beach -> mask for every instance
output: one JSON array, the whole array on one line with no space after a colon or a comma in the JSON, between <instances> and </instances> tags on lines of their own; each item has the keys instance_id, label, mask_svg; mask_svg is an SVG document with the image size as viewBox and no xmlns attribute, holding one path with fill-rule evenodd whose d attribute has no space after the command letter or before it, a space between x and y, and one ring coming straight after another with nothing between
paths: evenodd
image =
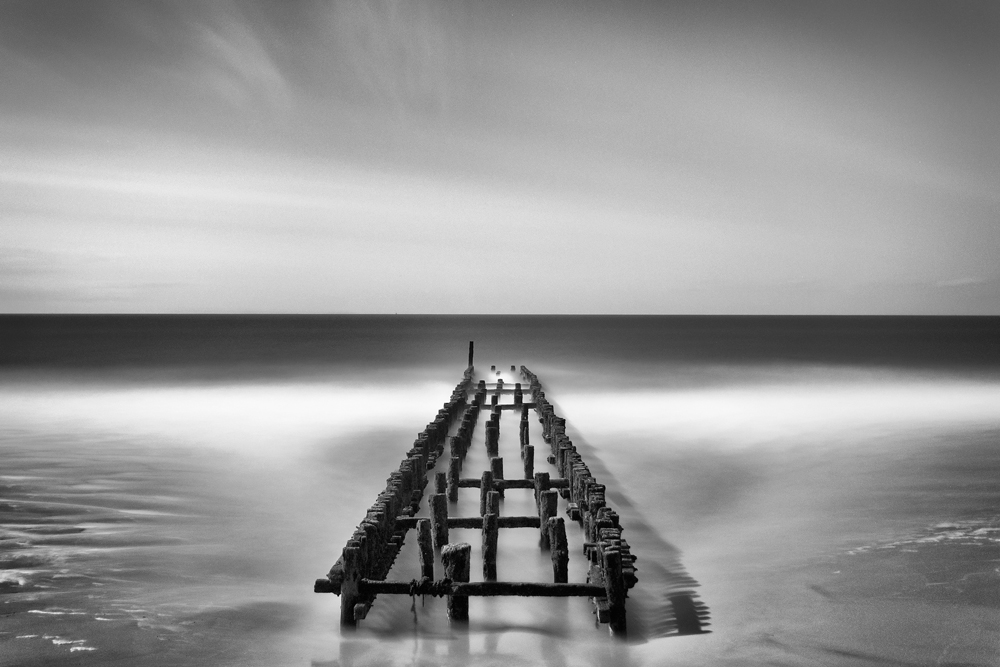
<instances>
[{"instance_id":1,"label":"beach","mask_svg":"<svg viewBox=\"0 0 1000 667\"><path fill-rule=\"evenodd\" d=\"M1000 646L1000 453L1000 383L995 318L251 318L6 318L0 385L0 665L115 664L185 665L578 664L674 665L765 664L989 664ZM536 372L586 458L599 472L636 555L639 581L629 600L631 640L617 642L595 623L585 600L473 600L466 629L448 624L441 601L379 598L356 632L340 632L338 598L312 592L417 432L432 418L464 371L468 340L476 340L477 367L526 365ZM683 637L658 635L657 562L677 554L711 613L710 633ZM531 536L517 536L501 548L500 577L523 566L506 554ZM521 501L511 494L504 502L516 514Z\"/></svg>"}]
</instances>

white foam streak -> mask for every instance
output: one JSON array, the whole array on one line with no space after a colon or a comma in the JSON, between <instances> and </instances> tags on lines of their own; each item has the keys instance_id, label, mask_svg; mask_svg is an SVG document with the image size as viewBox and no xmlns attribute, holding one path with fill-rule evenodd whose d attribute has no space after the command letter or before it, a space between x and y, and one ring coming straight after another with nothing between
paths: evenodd
<instances>
[{"instance_id":1,"label":"white foam streak","mask_svg":"<svg viewBox=\"0 0 1000 667\"><path fill-rule=\"evenodd\" d=\"M440 397L447 396L452 387L438 384L354 388L349 386L318 383L287 383L266 385L139 387L0 387L0 422L11 428L22 428L35 432L90 432L152 438L161 442L192 444L262 456L286 454L289 449L309 445L320 439L387 422L387 406L391 406L391 420L419 426L440 407Z\"/></svg>"},{"instance_id":2,"label":"white foam streak","mask_svg":"<svg viewBox=\"0 0 1000 667\"><path fill-rule=\"evenodd\" d=\"M773 443L803 442L800 437L835 434L844 436L855 430L924 428L934 426L1000 426L1000 384L968 382L894 381L883 383L782 384L675 391L633 392L613 394L563 394L559 402L576 428L583 433L594 436L612 431L620 433L640 431L660 434L659 440L673 444L687 442L703 444L707 441L735 447Z\"/></svg>"}]
</instances>

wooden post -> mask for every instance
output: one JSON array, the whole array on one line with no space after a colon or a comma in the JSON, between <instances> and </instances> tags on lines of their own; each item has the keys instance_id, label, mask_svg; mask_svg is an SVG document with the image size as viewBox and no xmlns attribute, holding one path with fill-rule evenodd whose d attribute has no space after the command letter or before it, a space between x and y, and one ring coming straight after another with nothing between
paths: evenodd
<instances>
[{"instance_id":1,"label":"wooden post","mask_svg":"<svg viewBox=\"0 0 1000 667\"><path fill-rule=\"evenodd\" d=\"M550 477L548 472L536 472L534 476L534 494L536 505L539 509L539 516L541 511L541 494L550 488Z\"/></svg>"},{"instance_id":2,"label":"wooden post","mask_svg":"<svg viewBox=\"0 0 1000 667\"><path fill-rule=\"evenodd\" d=\"M492 422L487 422L487 425L485 429L486 435L486 443L487 455L490 457L494 457L498 455L499 451L499 427L492 424Z\"/></svg>"},{"instance_id":3,"label":"wooden post","mask_svg":"<svg viewBox=\"0 0 1000 667\"><path fill-rule=\"evenodd\" d=\"M442 550L441 555L444 571L444 576L454 582L468 582L470 578L471 545L467 543L447 544ZM468 596L452 595L448 597L447 611L449 618L455 621L468 621Z\"/></svg>"},{"instance_id":4,"label":"wooden post","mask_svg":"<svg viewBox=\"0 0 1000 667\"><path fill-rule=\"evenodd\" d=\"M449 501L454 502L458 501L458 481L460 477L461 459L456 456L451 456L447 482L447 494Z\"/></svg>"},{"instance_id":5,"label":"wooden post","mask_svg":"<svg viewBox=\"0 0 1000 667\"><path fill-rule=\"evenodd\" d=\"M534 447L531 445L526 445L523 450L523 463L524 479L532 479L534 474Z\"/></svg>"},{"instance_id":6,"label":"wooden post","mask_svg":"<svg viewBox=\"0 0 1000 667\"><path fill-rule=\"evenodd\" d=\"M550 426L551 422L550 418L552 414L552 409L551 404L538 402L535 404L538 405L541 413L542 429L543 440L546 442L550 442Z\"/></svg>"},{"instance_id":7,"label":"wooden post","mask_svg":"<svg viewBox=\"0 0 1000 667\"><path fill-rule=\"evenodd\" d=\"M605 583L609 608L609 627L612 635L624 636L627 631L625 609L625 599L627 590L622 574L621 554L617 549L604 549L603 558Z\"/></svg>"},{"instance_id":8,"label":"wooden post","mask_svg":"<svg viewBox=\"0 0 1000 667\"><path fill-rule=\"evenodd\" d=\"M432 518L433 538L434 547L439 549L444 547L448 542L448 511L447 496L443 494L432 494L429 500Z\"/></svg>"},{"instance_id":9,"label":"wooden post","mask_svg":"<svg viewBox=\"0 0 1000 667\"><path fill-rule=\"evenodd\" d=\"M359 590L359 584L362 577L360 569L360 551L358 547L349 546L344 548L342 556L343 570L343 578L340 589L341 605L341 626L356 626L355 605L360 601Z\"/></svg>"},{"instance_id":10,"label":"wooden post","mask_svg":"<svg viewBox=\"0 0 1000 667\"><path fill-rule=\"evenodd\" d=\"M459 458L461 465L461 460L465 455L467 447L466 442L467 432L466 425L467 421L463 418L463 423L459 430L457 435L450 438L450 447L449 458L455 457Z\"/></svg>"},{"instance_id":11,"label":"wooden post","mask_svg":"<svg viewBox=\"0 0 1000 667\"><path fill-rule=\"evenodd\" d=\"M487 505L486 514L494 513L498 516L500 515L500 500L501 496L498 491L491 491L487 497Z\"/></svg>"},{"instance_id":12,"label":"wooden post","mask_svg":"<svg viewBox=\"0 0 1000 667\"><path fill-rule=\"evenodd\" d=\"M563 517L548 518L548 529L551 548L551 558L553 570L553 583L568 583L568 562L569 558L568 545Z\"/></svg>"},{"instance_id":13,"label":"wooden post","mask_svg":"<svg viewBox=\"0 0 1000 667\"><path fill-rule=\"evenodd\" d=\"M572 450L565 445L560 445L556 450L556 468L559 472L559 477L569 477L569 474L566 469L566 460L569 458L569 454Z\"/></svg>"},{"instance_id":14,"label":"wooden post","mask_svg":"<svg viewBox=\"0 0 1000 667\"><path fill-rule=\"evenodd\" d=\"M483 517L482 540L483 566L483 576L485 581L497 581L497 566L498 528L498 515L493 513L488 513Z\"/></svg>"},{"instance_id":15,"label":"wooden post","mask_svg":"<svg viewBox=\"0 0 1000 667\"><path fill-rule=\"evenodd\" d=\"M516 405L523 405L523 391L520 383L515 383L515 387L513 397L513 403Z\"/></svg>"},{"instance_id":16,"label":"wooden post","mask_svg":"<svg viewBox=\"0 0 1000 667\"><path fill-rule=\"evenodd\" d=\"M471 368L475 365L473 363L474 355L474 341L469 341L468 367Z\"/></svg>"},{"instance_id":17,"label":"wooden post","mask_svg":"<svg viewBox=\"0 0 1000 667\"><path fill-rule=\"evenodd\" d=\"M503 461L502 457L497 457L495 456L490 459L490 469L494 480L500 480L504 479L503 468ZM500 498L504 498L504 490L501 488L496 488Z\"/></svg>"},{"instance_id":18,"label":"wooden post","mask_svg":"<svg viewBox=\"0 0 1000 667\"><path fill-rule=\"evenodd\" d=\"M555 489L552 489L541 492L540 515L540 543L542 549L549 549L550 547L548 524L549 519L557 516L558 497L558 493Z\"/></svg>"},{"instance_id":19,"label":"wooden post","mask_svg":"<svg viewBox=\"0 0 1000 667\"><path fill-rule=\"evenodd\" d=\"M419 498L426 483L424 462L418 454L410 458L412 468L413 482L413 492L416 498L410 498L415 511L418 509ZM414 499L418 502L412 502Z\"/></svg>"},{"instance_id":20,"label":"wooden post","mask_svg":"<svg viewBox=\"0 0 1000 667\"><path fill-rule=\"evenodd\" d=\"M440 494L444 494L447 490L447 476L445 472L437 472L435 475L435 493Z\"/></svg>"},{"instance_id":21,"label":"wooden post","mask_svg":"<svg viewBox=\"0 0 1000 667\"><path fill-rule=\"evenodd\" d=\"M419 553L421 576L425 578L434 579L434 552L432 538L431 521L427 519L420 519L417 523L417 538L419 549Z\"/></svg>"},{"instance_id":22,"label":"wooden post","mask_svg":"<svg viewBox=\"0 0 1000 667\"><path fill-rule=\"evenodd\" d=\"M493 474L489 471L484 471L482 474L480 488L480 516L486 515L488 504L487 505L488 493L494 490L493 479Z\"/></svg>"}]
</instances>

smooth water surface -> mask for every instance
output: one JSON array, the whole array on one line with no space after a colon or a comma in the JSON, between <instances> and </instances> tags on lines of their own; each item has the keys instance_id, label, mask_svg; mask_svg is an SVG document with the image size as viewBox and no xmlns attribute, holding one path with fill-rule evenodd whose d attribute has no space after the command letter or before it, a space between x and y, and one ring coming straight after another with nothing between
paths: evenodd
<instances>
[{"instance_id":1,"label":"smooth water surface","mask_svg":"<svg viewBox=\"0 0 1000 667\"><path fill-rule=\"evenodd\" d=\"M0 326L0 664L298 665L523 664L741 665L992 664L1000 648L1000 321L992 318L281 317L7 317ZM401 457L462 376L469 340L476 340L477 370L524 364L536 372L618 511L638 561L640 583L628 604L637 632L629 643L614 641L594 621L584 600L474 600L468 628L450 627L439 600L380 599L356 633L340 634L338 598L311 593ZM709 635L657 637L660 563L678 553L713 615ZM533 537L511 530L502 537L500 571L544 579L540 564L506 557ZM504 513L527 513L526 501L508 492Z\"/></svg>"}]
</instances>

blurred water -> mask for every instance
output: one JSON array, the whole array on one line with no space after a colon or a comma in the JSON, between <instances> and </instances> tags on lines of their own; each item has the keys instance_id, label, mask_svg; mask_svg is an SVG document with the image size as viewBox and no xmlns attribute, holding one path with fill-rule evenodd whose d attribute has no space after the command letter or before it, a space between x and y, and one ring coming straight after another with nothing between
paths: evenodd
<instances>
[{"instance_id":1,"label":"blurred water","mask_svg":"<svg viewBox=\"0 0 1000 667\"><path fill-rule=\"evenodd\" d=\"M652 318L5 318L0 319L0 664L636 664L990 664L1000 647L1000 454L1000 385L997 319ZM477 369L525 363L538 374L618 510L638 559L640 584L628 605L637 629L654 625L657 563L677 550L712 611L712 634L614 642L594 623L584 600L474 600L468 631L451 629L438 600L379 599L357 633L340 635L338 598L311 593L312 580L323 575L418 431L431 419L462 374L469 339L477 340ZM504 531L499 571L545 579L545 563L511 559L516 547L531 547L532 534ZM509 491L503 513L528 513L526 500ZM405 551L399 562L413 568L417 557Z\"/></svg>"}]
</instances>

